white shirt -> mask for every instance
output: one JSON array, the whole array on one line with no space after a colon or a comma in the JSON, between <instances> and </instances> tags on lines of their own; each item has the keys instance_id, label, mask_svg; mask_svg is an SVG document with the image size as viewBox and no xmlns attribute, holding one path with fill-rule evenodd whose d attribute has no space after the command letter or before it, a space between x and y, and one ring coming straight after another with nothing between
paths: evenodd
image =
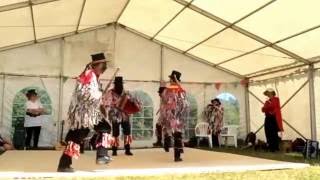
<instances>
[{"instance_id":1,"label":"white shirt","mask_svg":"<svg viewBox=\"0 0 320 180\"><path fill-rule=\"evenodd\" d=\"M42 117L41 115L36 117L32 117L28 115L25 115L25 118L24 127L29 127L42 126ZM43 108L43 107L40 101L33 102L31 101L27 101L26 104L26 109L36 109Z\"/></svg>"}]
</instances>

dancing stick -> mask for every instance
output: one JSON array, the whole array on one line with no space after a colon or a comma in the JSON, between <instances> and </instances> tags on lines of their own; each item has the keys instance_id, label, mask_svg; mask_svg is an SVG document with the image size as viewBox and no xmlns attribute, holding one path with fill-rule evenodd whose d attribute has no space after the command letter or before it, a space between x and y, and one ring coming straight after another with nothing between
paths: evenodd
<instances>
[{"instance_id":1,"label":"dancing stick","mask_svg":"<svg viewBox=\"0 0 320 180\"><path fill-rule=\"evenodd\" d=\"M110 80L106 86L103 92L104 95L108 90L110 87L112 82L116 76L117 74L120 70L120 68L117 68L115 72Z\"/></svg>"}]
</instances>

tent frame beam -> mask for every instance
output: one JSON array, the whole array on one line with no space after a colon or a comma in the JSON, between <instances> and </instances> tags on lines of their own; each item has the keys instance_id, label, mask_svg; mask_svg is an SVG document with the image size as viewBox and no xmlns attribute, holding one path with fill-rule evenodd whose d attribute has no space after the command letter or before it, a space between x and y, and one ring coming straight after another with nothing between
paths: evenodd
<instances>
[{"instance_id":1,"label":"tent frame beam","mask_svg":"<svg viewBox=\"0 0 320 180\"><path fill-rule=\"evenodd\" d=\"M33 29L34 40L35 44L37 41L36 30L35 25L34 14L32 2L33 1L29 0L29 4L31 16Z\"/></svg>"},{"instance_id":2,"label":"tent frame beam","mask_svg":"<svg viewBox=\"0 0 320 180\"><path fill-rule=\"evenodd\" d=\"M157 35L161 32L173 21L175 21L173 20L177 18L175 17L178 17L190 4L191 6L191 3L195 0L191 0L189 3L183 4L184 7L180 10L179 10L177 14L176 14L163 26L151 37L151 40L155 39Z\"/></svg>"},{"instance_id":3,"label":"tent frame beam","mask_svg":"<svg viewBox=\"0 0 320 180\"><path fill-rule=\"evenodd\" d=\"M185 55L192 59L202 63L211 67L215 68L224 72L231 75L241 79L243 79L246 77L239 74L229 70L222 68L224 67L217 66L214 64L207 61L203 59L188 53L185 54ZM149 40L165 47L179 53L180 53L184 52L180 50L167 44L162 42L155 39L152 39L148 36L135 30L128 27L124 25L120 24L118 24L122 27L130 32L131 32L139 36Z\"/></svg>"},{"instance_id":4,"label":"tent frame beam","mask_svg":"<svg viewBox=\"0 0 320 180\"><path fill-rule=\"evenodd\" d=\"M0 13L3 12L12 10L16 10L17 9L29 7L29 1L25 1L27 2L23 2L11 4L0 7ZM33 5L37 5L44 4L52 2L58 1L60 0L42 0L39 2L32 2L31 0L31 4Z\"/></svg>"},{"instance_id":5,"label":"tent frame beam","mask_svg":"<svg viewBox=\"0 0 320 180\"><path fill-rule=\"evenodd\" d=\"M314 30L318 28L320 28L320 25L315 26L310 28L297 33L282 39L268 45L263 46L259 48L253 50L239 55L235 57L228 59L219 63L218 64L218 65L229 62L230 61L234 60L247 55L250 54L251 54L259 50L263 49L267 47L271 47L275 45L288 40L298 36L309 32ZM312 62L308 60L306 60L307 62L303 64L311 64ZM295 58L291 56L291 57L295 59Z\"/></svg>"},{"instance_id":6,"label":"tent frame beam","mask_svg":"<svg viewBox=\"0 0 320 180\"><path fill-rule=\"evenodd\" d=\"M84 10L86 4L86 0L83 0L82 6L81 9L78 20L75 32L77 33L75 34L79 33L79 29L80 25Z\"/></svg>"},{"instance_id":7,"label":"tent frame beam","mask_svg":"<svg viewBox=\"0 0 320 180\"><path fill-rule=\"evenodd\" d=\"M195 6L191 4L187 7L189 8L221 24L225 26L230 26L230 28L244 35L261 43L268 47L270 47L282 53L287 55L292 58L302 62L302 63L306 64L310 64L310 62L302 57L298 56L298 55L283 48L278 46L274 43L272 43L250 32L235 25L232 25L231 23L224 20L214 15ZM187 2L180 0L173 0L175 1L183 5L189 4Z\"/></svg>"},{"instance_id":8,"label":"tent frame beam","mask_svg":"<svg viewBox=\"0 0 320 180\"><path fill-rule=\"evenodd\" d=\"M205 39L194 45L185 51L184 53L186 53L198 46L202 44L207 41L213 37L214 37L228 29L229 29L236 24L249 17L266 7L270 5L271 4L277 0L272 0L270 1L258 8L248 14L237 20L229 25L225 27L221 30L211 35Z\"/></svg>"},{"instance_id":9,"label":"tent frame beam","mask_svg":"<svg viewBox=\"0 0 320 180\"><path fill-rule=\"evenodd\" d=\"M130 2L130 0L127 0L126 4L125 5L116 19L115 23L117 24L119 21L122 15L126 9Z\"/></svg>"}]
</instances>

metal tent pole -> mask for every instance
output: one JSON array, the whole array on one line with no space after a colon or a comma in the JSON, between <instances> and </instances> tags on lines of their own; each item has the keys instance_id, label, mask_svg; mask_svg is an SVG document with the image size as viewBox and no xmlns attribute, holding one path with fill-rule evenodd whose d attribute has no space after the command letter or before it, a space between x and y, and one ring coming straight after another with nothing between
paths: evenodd
<instances>
[{"instance_id":1,"label":"metal tent pole","mask_svg":"<svg viewBox=\"0 0 320 180\"><path fill-rule=\"evenodd\" d=\"M317 138L317 131L316 125L317 127L316 120L315 103L315 99L314 82L314 65L312 64L313 65L309 65L309 88L310 108L310 112L311 130L311 138L312 140L316 140Z\"/></svg>"},{"instance_id":2,"label":"metal tent pole","mask_svg":"<svg viewBox=\"0 0 320 180\"><path fill-rule=\"evenodd\" d=\"M245 108L246 124L246 129L247 133L250 133L251 132L250 119L250 108L249 93L249 86L246 86L245 89Z\"/></svg>"}]
</instances>

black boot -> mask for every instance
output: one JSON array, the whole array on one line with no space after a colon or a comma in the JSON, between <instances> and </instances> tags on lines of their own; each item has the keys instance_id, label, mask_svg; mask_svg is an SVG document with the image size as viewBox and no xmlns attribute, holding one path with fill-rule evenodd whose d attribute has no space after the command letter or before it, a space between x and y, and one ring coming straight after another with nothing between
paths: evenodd
<instances>
[{"instance_id":1,"label":"black boot","mask_svg":"<svg viewBox=\"0 0 320 180\"><path fill-rule=\"evenodd\" d=\"M112 146L112 156L117 156L117 149L119 149L115 146Z\"/></svg>"},{"instance_id":2,"label":"black boot","mask_svg":"<svg viewBox=\"0 0 320 180\"><path fill-rule=\"evenodd\" d=\"M112 159L108 156L107 148L102 147L98 147L97 149L96 160L96 164L105 164L109 163Z\"/></svg>"},{"instance_id":3,"label":"black boot","mask_svg":"<svg viewBox=\"0 0 320 180\"><path fill-rule=\"evenodd\" d=\"M171 147L171 137L170 136L166 136L164 140L164 148L165 152L169 152L169 148Z\"/></svg>"},{"instance_id":4,"label":"black boot","mask_svg":"<svg viewBox=\"0 0 320 180\"><path fill-rule=\"evenodd\" d=\"M181 154L181 150L176 148L174 150L174 160L175 162L179 162L182 161L181 156L180 158Z\"/></svg>"},{"instance_id":5,"label":"black boot","mask_svg":"<svg viewBox=\"0 0 320 180\"><path fill-rule=\"evenodd\" d=\"M74 170L71 166L72 162L72 158L69 156L65 154L63 154L60 159L58 167L57 172L74 172Z\"/></svg>"},{"instance_id":6,"label":"black boot","mask_svg":"<svg viewBox=\"0 0 320 180\"><path fill-rule=\"evenodd\" d=\"M156 131L157 141L154 143L153 144L154 147L163 147L162 140L162 126L157 123L156 126Z\"/></svg>"},{"instance_id":7,"label":"black boot","mask_svg":"<svg viewBox=\"0 0 320 180\"><path fill-rule=\"evenodd\" d=\"M84 154L84 142L81 142L80 145L80 154Z\"/></svg>"},{"instance_id":8,"label":"black boot","mask_svg":"<svg viewBox=\"0 0 320 180\"><path fill-rule=\"evenodd\" d=\"M157 137L157 141L154 143L153 144L154 147L163 147L162 140L162 138Z\"/></svg>"},{"instance_id":9,"label":"black boot","mask_svg":"<svg viewBox=\"0 0 320 180\"><path fill-rule=\"evenodd\" d=\"M130 144L126 144L128 145L125 145L125 155L132 156L133 154L130 150Z\"/></svg>"}]
</instances>

